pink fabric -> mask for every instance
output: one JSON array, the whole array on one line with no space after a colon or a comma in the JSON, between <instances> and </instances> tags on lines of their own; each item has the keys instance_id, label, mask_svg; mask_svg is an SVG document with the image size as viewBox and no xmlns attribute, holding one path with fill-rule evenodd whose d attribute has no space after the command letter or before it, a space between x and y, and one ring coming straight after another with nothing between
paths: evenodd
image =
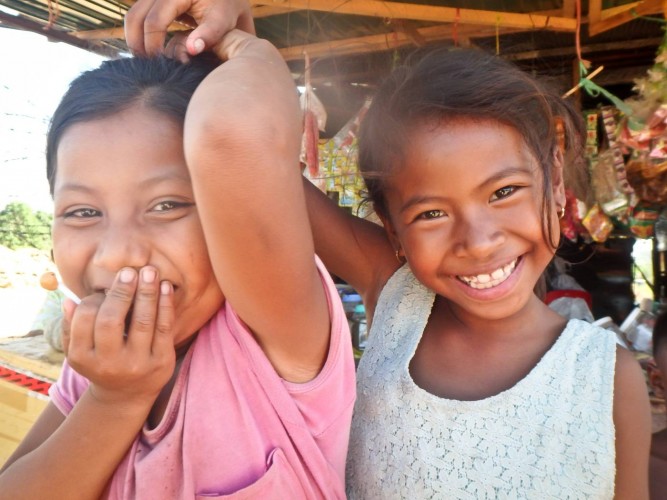
<instances>
[{"instance_id":1,"label":"pink fabric","mask_svg":"<svg viewBox=\"0 0 667 500\"><path fill-rule=\"evenodd\" d=\"M355 375L349 328L334 285L318 259L318 264L327 291L332 320L332 329L328 358L320 374L307 384L288 383L280 378L250 333L227 303L200 333L186 356L161 423L153 430L144 428L114 475L108 488L108 498L117 499L254 498L268 499L345 498L344 469L352 410L355 398ZM66 416L89 384L65 363L60 378L50 391L52 401Z\"/></svg>"}]
</instances>

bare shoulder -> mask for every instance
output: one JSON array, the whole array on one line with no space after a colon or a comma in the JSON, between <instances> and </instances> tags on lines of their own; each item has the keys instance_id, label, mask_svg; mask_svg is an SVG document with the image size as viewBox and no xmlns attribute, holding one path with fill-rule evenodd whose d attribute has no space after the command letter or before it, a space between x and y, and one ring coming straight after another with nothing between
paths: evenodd
<instances>
[{"instance_id":1,"label":"bare shoulder","mask_svg":"<svg viewBox=\"0 0 667 500\"><path fill-rule=\"evenodd\" d=\"M616 365L614 383L614 412L640 412L648 411L649 407L648 398L648 393L644 375L638 362L632 353L621 346L617 346L616 351ZM625 403L630 401L636 403L638 407L631 408Z\"/></svg>"}]
</instances>

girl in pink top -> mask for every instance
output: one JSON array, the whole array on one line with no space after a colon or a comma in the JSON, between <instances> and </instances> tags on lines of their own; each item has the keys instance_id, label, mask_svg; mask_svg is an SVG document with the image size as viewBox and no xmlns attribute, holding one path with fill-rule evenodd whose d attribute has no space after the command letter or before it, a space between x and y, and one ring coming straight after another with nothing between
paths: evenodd
<instances>
[{"instance_id":1,"label":"girl in pink top","mask_svg":"<svg viewBox=\"0 0 667 500\"><path fill-rule=\"evenodd\" d=\"M64 345L67 359L49 405L3 469L0 484L3 498L319 498L344 498L344 465L354 393L354 366L347 323L328 275L315 257L298 166L301 126L296 93L289 71L275 48L245 33L233 30L214 48L224 64L197 57L185 65L165 58L112 60L75 80L53 116L47 143L47 168L55 209L53 229L54 258L64 283L83 299L79 306L67 301Z\"/></svg>"}]
</instances>

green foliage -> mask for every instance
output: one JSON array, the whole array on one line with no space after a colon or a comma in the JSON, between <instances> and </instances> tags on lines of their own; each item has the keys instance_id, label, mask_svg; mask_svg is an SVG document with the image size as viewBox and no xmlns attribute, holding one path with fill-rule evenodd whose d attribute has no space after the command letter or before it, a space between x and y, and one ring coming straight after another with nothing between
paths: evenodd
<instances>
[{"instance_id":1,"label":"green foliage","mask_svg":"<svg viewBox=\"0 0 667 500\"><path fill-rule=\"evenodd\" d=\"M50 228L52 220L51 215L41 211L33 211L27 204L20 202L11 202L0 213L0 244L12 249L31 247L43 250L49 250L51 247L51 239Z\"/></svg>"}]
</instances>

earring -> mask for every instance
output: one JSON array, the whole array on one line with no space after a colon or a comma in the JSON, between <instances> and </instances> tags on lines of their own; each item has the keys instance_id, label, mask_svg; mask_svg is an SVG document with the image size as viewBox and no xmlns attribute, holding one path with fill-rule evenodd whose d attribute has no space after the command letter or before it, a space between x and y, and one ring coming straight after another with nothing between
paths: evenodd
<instances>
[{"instance_id":1,"label":"earring","mask_svg":"<svg viewBox=\"0 0 667 500\"><path fill-rule=\"evenodd\" d=\"M395 253L396 258L397 260L400 264L404 264L405 260L405 258L400 256L400 250L396 250Z\"/></svg>"},{"instance_id":2,"label":"earring","mask_svg":"<svg viewBox=\"0 0 667 500\"><path fill-rule=\"evenodd\" d=\"M565 213L565 207L561 207L558 211L558 218L561 219L564 217Z\"/></svg>"}]
</instances>

